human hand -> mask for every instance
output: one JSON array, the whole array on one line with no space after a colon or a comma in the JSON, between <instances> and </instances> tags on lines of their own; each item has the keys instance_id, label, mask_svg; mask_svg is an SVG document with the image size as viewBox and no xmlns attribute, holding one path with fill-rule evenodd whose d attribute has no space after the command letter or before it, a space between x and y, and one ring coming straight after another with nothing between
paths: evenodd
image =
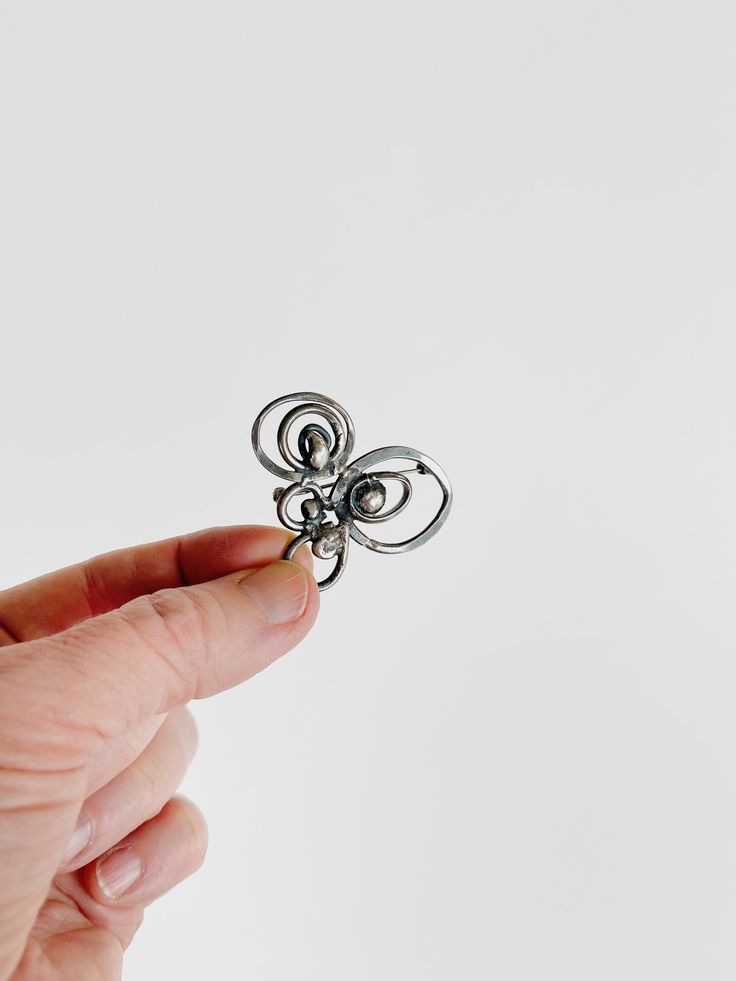
<instances>
[{"instance_id":1,"label":"human hand","mask_svg":"<svg viewBox=\"0 0 736 981\"><path fill-rule=\"evenodd\" d=\"M289 536L274 528L222 528L105 555L0 593L0 855L0 980L109 981L120 977L123 953L142 921L144 907L194 871L205 857L206 829L200 813L188 800L173 795L195 750L196 730L185 703L241 683L297 644L312 626L320 604L306 549L295 563L279 562Z\"/></svg>"}]
</instances>

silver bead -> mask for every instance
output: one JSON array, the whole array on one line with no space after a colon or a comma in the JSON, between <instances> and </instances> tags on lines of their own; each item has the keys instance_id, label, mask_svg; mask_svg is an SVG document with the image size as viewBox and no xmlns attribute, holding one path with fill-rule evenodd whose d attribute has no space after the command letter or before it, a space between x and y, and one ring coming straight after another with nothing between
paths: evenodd
<instances>
[{"instance_id":1,"label":"silver bead","mask_svg":"<svg viewBox=\"0 0 736 981\"><path fill-rule=\"evenodd\" d=\"M323 436L315 430L310 429L305 432L304 444L305 452L305 461L309 467L316 471L320 471L325 467L329 460L330 454L330 446Z\"/></svg>"},{"instance_id":2,"label":"silver bead","mask_svg":"<svg viewBox=\"0 0 736 981\"><path fill-rule=\"evenodd\" d=\"M328 525L321 528L313 543L312 548L313 553L317 558L324 559L329 559L334 557L342 551L345 543L345 530L343 525Z\"/></svg>"},{"instance_id":3,"label":"silver bead","mask_svg":"<svg viewBox=\"0 0 736 981\"><path fill-rule=\"evenodd\" d=\"M303 517L306 521L321 521L324 517L324 510L317 500L313 499L305 499L301 505L301 510Z\"/></svg>"},{"instance_id":4,"label":"silver bead","mask_svg":"<svg viewBox=\"0 0 736 981\"><path fill-rule=\"evenodd\" d=\"M369 515L375 515L382 509L386 501L386 488L380 481L374 480L367 480L359 489L355 499L355 504L358 510L363 513Z\"/></svg>"}]
</instances>

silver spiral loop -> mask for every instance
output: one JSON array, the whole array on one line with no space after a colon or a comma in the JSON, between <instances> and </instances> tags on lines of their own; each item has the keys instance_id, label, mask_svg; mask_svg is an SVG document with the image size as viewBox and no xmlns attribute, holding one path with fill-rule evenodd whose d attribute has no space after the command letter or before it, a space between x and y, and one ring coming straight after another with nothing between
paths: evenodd
<instances>
[{"instance_id":1,"label":"silver spiral loop","mask_svg":"<svg viewBox=\"0 0 736 981\"><path fill-rule=\"evenodd\" d=\"M289 481L301 481L327 478L339 474L345 467L354 445L355 434L352 420L344 408L330 398L316 393L304 392L284 396L275 400L265 407L255 420L252 430L252 443L255 454L263 466L273 474ZM334 438L325 465L318 468L310 467L308 462L295 456L289 445L289 436L296 421L306 415L316 415L325 420ZM290 468L278 464L267 455L261 446L261 431L265 418L277 408L291 402L302 403L286 413L278 428L277 441L281 457Z\"/></svg>"}]
</instances>

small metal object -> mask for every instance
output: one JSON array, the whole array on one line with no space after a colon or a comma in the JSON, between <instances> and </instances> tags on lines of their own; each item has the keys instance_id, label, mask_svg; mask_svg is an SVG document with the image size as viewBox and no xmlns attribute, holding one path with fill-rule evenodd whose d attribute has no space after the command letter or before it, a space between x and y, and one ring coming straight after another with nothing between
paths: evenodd
<instances>
[{"instance_id":1,"label":"small metal object","mask_svg":"<svg viewBox=\"0 0 736 981\"><path fill-rule=\"evenodd\" d=\"M255 420L252 431L252 445L257 458L268 471L291 483L274 491L278 518L284 526L299 533L284 551L284 559L292 559L302 545L310 543L315 557L336 560L332 572L317 584L320 590L326 590L340 578L345 567L350 538L373 551L387 554L410 551L430 539L446 521L452 502L452 490L446 475L436 462L421 452L406 446L388 446L372 451L349 464L355 438L353 422L343 407L329 397L309 392L301 392L278 398L265 407ZM442 492L442 501L438 511L421 532L401 542L389 543L375 540L358 527L358 522L371 526L388 520L405 510L413 496L409 474L434 476ZM292 402L298 404L287 411L280 423L277 434L278 448L286 467L270 459L261 447L261 429L266 416L280 407ZM306 415L319 416L328 426L310 422L302 427L297 440L299 456L294 455L289 439L294 424ZM403 457L417 464L411 469L370 471L371 467ZM399 501L386 509L387 493L386 482L397 481L400 491ZM295 518L288 509L294 498L301 498L301 519Z\"/></svg>"}]
</instances>

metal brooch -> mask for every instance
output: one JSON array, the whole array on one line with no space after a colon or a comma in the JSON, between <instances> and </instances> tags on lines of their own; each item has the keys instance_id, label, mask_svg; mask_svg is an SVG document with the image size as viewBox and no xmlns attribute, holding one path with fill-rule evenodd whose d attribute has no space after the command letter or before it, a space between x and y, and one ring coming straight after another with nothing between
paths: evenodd
<instances>
[{"instance_id":1,"label":"metal brooch","mask_svg":"<svg viewBox=\"0 0 736 981\"><path fill-rule=\"evenodd\" d=\"M332 572L317 584L320 590L326 590L338 580L345 568L350 538L373 551L388 554L413 550L431 538L446 520L452 503L452 490L446 475L434 460L417 450L404 446L388 446L377 449L349 463L355 439L353 421L343 407L329 397L309 392L301 392L280 397L265 407L255 420L252 431L252 445L257 458L268 471L291 483L274 491L278 518L285 527L298 533L285 550L283 559L291 559L302 545L311 543L313 554L320 559L337 559ZM375 524L389 520L405 510L412 496L412 486L409 474L433 476L441 489L442 501L438 511L421 532L401 542L387 543L370 538L356 523ZM270 459L261 447L261 428L266 417L281 406L293 402L298 404L286 412L278 428L277 444L286 468ZM308 415L321 417L330 429L312 421L303 426L297 438L298 457L289 443L291 431L297 420ZM405 458L417 464L409 470L368 470L378 464ZM400 499L387 509L386 481L397 481L400 487ZM297 497L303 497L300 521L289 515L288 506Z\"/></svg>"}]
</instances>

